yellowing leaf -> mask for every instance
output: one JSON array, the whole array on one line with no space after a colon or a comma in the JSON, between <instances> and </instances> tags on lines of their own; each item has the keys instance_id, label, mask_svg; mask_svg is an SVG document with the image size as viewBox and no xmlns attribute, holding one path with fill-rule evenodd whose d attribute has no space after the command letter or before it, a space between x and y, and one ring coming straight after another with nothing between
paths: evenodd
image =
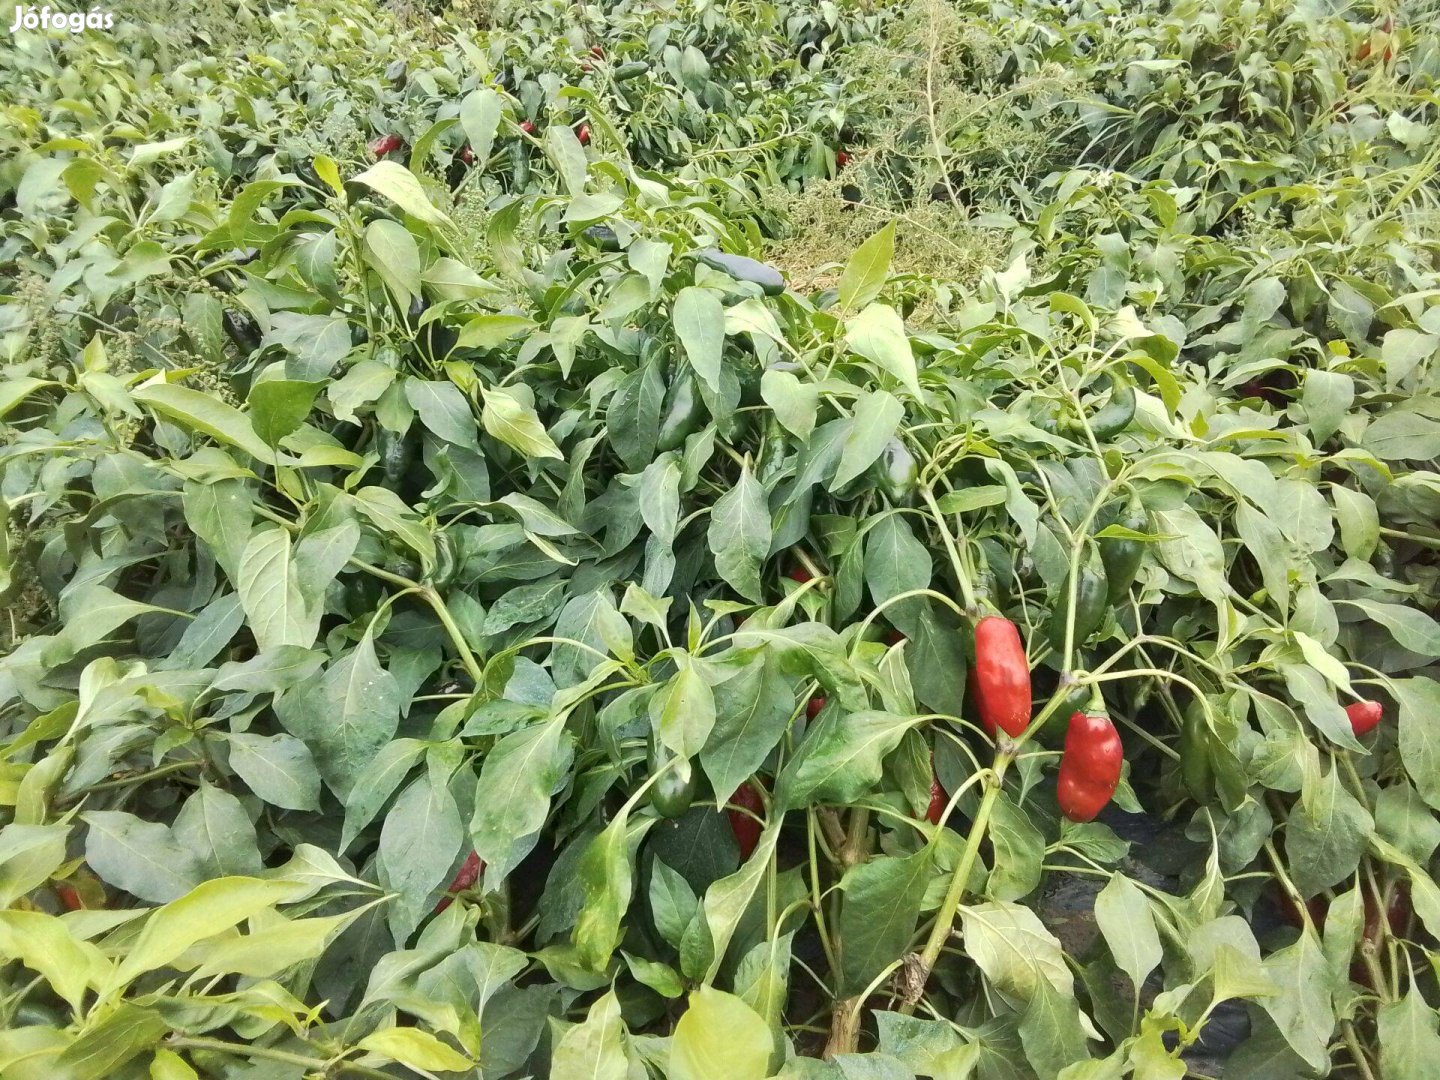
<instances>
[{"instance_id":1,"label":"yellowing leaf","mask_svg":"<svg viewBox=\"0 0 1440 1080\"><path fill-rule=\"evenodd\" d=\"M414 1027L402 1028L396 1027L372 1033L358 1044L360 1048L378 1054L419 1070L461 1071L473 1069L474 1062L427 1032Z\"/></svg>"}]
</instances>

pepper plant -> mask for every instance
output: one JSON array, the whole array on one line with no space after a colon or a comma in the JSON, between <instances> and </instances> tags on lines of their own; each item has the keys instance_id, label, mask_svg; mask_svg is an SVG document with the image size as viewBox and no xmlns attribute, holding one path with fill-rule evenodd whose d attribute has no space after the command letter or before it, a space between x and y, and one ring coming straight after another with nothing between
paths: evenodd
<instances>
[{"instance_id":1,"label":"pepper plant","mask_svg":"<svg viewBox=\"0 0 1440 1080\"><path fill-rule=\"evenodd\" d=\"M1440 742L1436 740L1437 279L1430 130L1435 32L1345 12L1290 19L1275 5L957 5L945 26L970 41L992 13L1019 15L1011 59L972 72L933 67L926 102L1016 78L1006 122L1036 117L1034 64L1072 61L1086 100L1049 103L1090 132L1062 171L1017 158L960 227L1005 234L973 280L941 280L903 262L919 177L972 175L976 117L938 109L916 146L909 102L866 90L865 50L905 51L933 10L731 1L676 9L527 4L488 29L325 3L278 9L253 30L274 49L239 62L129 26L114 42L20 36L0 69L13 96L0 187L5 644L0 677L0 1076L29 1078L514 1076L1139 1078L1215 1075L1214 1032L1242 1025L1227 1077L1425 1076L1436 1047ZM831 175L846 126L859 195L884 223L807 293L766 262L765 231L791 227L766 192ZM1353 63L1360 26L1409 46L1338 120L1391 109L1383 125L1301 139L1326 73ZM1219 55L1253 6L1279 27L1240 62ZM1152 154L1158 95L1184 112L1169 170ZM1192 66L1200 105L1152 81ZM1209 150L1215 127L1275 167ZM1079 934L1053 899L1083 897ZM885 144L911 148L892 170L876 156ZM140 56L158 75L111 77Z\"/></svg>"}]
</instances>

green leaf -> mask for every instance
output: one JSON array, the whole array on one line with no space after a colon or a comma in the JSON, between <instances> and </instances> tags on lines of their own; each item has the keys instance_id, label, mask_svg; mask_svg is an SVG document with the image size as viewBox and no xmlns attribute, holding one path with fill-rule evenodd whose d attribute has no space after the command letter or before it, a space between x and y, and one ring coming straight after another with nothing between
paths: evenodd
<instances>
[{"instance_id":1,"label":"green leaf","mask_svg":"<svg viewBox=\"0 0 1440 1080\"><path fill-rule=\"evenodd\" d=\"M289 735L279 734L268 736L250 733L240 733L227 736L230 749L230 766L255 794L270 804L291 810L316 810L319 804L320 777L309 749L303 742Z\"/></svg>"},{"instance_id":2,"label":"green leaf","mask_svg":"<svg viewBox=\"0 0 1440 1080\"><path fill-rule=\"evenodd\" d=\"M691 994L686 1011L677 1022L671 1039L670 1056L666 1074L669 1080L761 1080L770 1075L769 1064L774 1045L771 1033L764 1020L739 998L709 986L702 986Z\"/></svg>"},{"instance_id":3,"label":"green leaf","mask_svg":"<svg viewBox=\"0 0 1440 1080\"><path fill-rule=\"evenodd\" d=\"M1117 872L1096 897L1094 911L1096 923L1117 965L1129 978L1137 996L1146 978L1159 964L1163 957L1150 900L1130 879Z\"/></svg>"},{"instance_id":4,"label":"green leaf","mask_svg":"<svg viewBox=\"0 0 1440 1080\"><path fill-rule=\"evenodd\" d=\"M95 945L74 936L61 919L40 911L16 910L0 910L0 949L6 957L15 959L42 976L57 995L68 1003L77 1014L83 1012L86 989L105 987L112 972L112 963Z\"/></svg>"},{"instance_id":5,"label":"green leaf","mask_svg":"<svg viewBox=\"0 0 1440 1080\"><path fill-rule=\"evenodd\" d=\"M378 859L385 883L400 894L392 905L391 916L392 926L405 928L396 938L402 940L423 916L430 893L443 883L463 843L464 833L455 799L443 782L439 782L432 771L426 771L403 790L385 819L379 838Z\"/></svg>"},{"instance_id":6,"label":"green leaf","mask_svg":"<svg viewBox=\"0 0 1440 1080\"><path fill-rule=\"evenodd\" d=\"M246 877L225 877L199 884L183 896L150 913L139 935L126 952L113 981L113 988L124 987L140 975L172 964L196 943L231 929L243 921L292 897L296 891L293 883L282 880L263 880Z\"/></svg>"},{"instance_id":7,"label":"green leaf","mask_svg":"<svg viewBox=\"0 0 1440 1080\"><path fill-rule=\"evenodd\" d=\"M630 1074L628 1059L625 1050L625 1030L617 997L612 989L591 1006L584 1022L571 1027L558 1039L550 1064L551 1076L582 1078L586 1080L627 1080Z\"/></svg>"},{"instance_id":8,"label":"green leaf","mask_svg":"<svg viewBox=\"0 0 1440 1080\"><path fill-rule=\"evenodd\" d=\"M887 305L872 303L847 321L845 331L846 345L855 353L871 361L898 380L916 400L921 397L915 361L911 345L899 313Z\"/></svg>"},{"instance_id":9,"label":"green leaf","mask_svg":"<svg viewBox=\"0 0 1440 1080\"><path fill-rule=\"evenodd\" d=\"M544 149L554 166L567 192L572 195L578 195L586 185L587 163L585 152L573 130L563 123L556 123L547 126L543 140Z\"/></svg>"},{"instance_id":10,"label":"green leaf","mask_svg":"<svg viewBox=\"0 0 1440 1080\"><path fill-rule=\"evenodd\" d=\"M766 370L761 376L761 394L765 404L771 408L780 424L802 441L808 441L816 421L819 398L819 388L813 384L800 382L797 376L787 371Z\"/></svg>"},{"instance_id":11,"label":"green leaf","mask_svg":"<svg viewBox=\"0 0 1440 1080\"><path fill-rule=\"evenodd\" d=\"M1066 1066L1089 1059L1089 1052L1078 1003L1072 996L1063 995L1043 978L1035 981L1035 991L1028 1001L1018 1029L1026 1057L1041 1080L1055 1080Z\"/></svg>"},{"instance_id":12,"label":"green leaf","mask_svg":"<svg viewBox=\"0 0 1440 1080\"><path fill-rule=\"evenodd\" d=\"M357 1044L359 1048L385 1057L419 1071L471 1071L474 1067L474 1061L453 1049L428 1032L414 1027L392 1027L371 1033Z\"/></svg>"},{"instance_id":13,"label":"green leaf","mask_svg":"<svg viewBox=\"0 0 1440 1080\"><path fill-rule=\"evenodd\" d=\"M497 128L503 112L504 102L500 95L488 87L480 87L469 94L460 102L459 121L477 163L485 163L490 156Z\"/></svg>"},{"instance_id":14,"label":"green leaf","mask_svg":"<svg viewBox=\"0 0 1440 1080\"><path fill-rule=\"evenodd\" d=\"M1312 1069L1323 1072L1329 1065L1327 1046L1335 1025L1332 1003L1332 979L1322 951L1312 933L1305 931L1296 943L1274 953L1265 960L1264 967L1277 986L1279 993L1260 999L1260 1004L1268 1013L1290 1046Z\"/></svg>"},{"instance_id":15,"label":"green leaf","mask_svg":"<svg viewBox=\"0 0 1440 1080\"><path fill-rule=\"evenodd\" d=\"M786 765L777 782L776 799L782 808L789 809L815 803L852 804L869 792L880 781L884 757L898 745L905 732L922 721L917 717L905 717L877 711L848 712L837 708L823 713L810 728L795 755Z\"/></svg>"},{"instance_id":16,"label":"green leaf","mask_svg":"<svg viewBox=\"0 0 1440 1080\"><path fill-rule=\"evenodd\" d=\"M742 665L736 667L713 688L715 723L700 755L700 761L718 801L726 802L740 785L753 775L781 738L795 709L794 691L768 652L763 649Z\"/></svg>"},{"instance_id":17,"label":"green leaf","mask_svg":"<svg viewBox=\"0 0 1440 1080\"><path fill-rule=\"evenodd\" d=\"M870 303L877 297L887 278L893 256L895 224L893 218L880 230L864 242L852 255L848 261L838 287L838 301L841 308L854 310Z\"/></svg>"},{"instance_id":18,"label":"green leaf","mask_svg":"<svg viewBox=\"0 0 1440 1080\"><path fill-rule=\"evenodd\" d=\"M362 830L373 820L383 805L387 802L426 749L426 743L418 739L399 738L386 743L354 784L345 803L346 808L339 851L346 850Z\"/></svg>"},{"instance_id":19,"label":"green leaf","mask_svg":"<svg viewBox=\"0 0 1440 1080\"><path fill-rule=\"evenodd\" d=\"M379 161L369 169L353 178L353 182L365 185L393 202L413 217L427 224L454 228L449 218L430 203L417 177L398 163L391 161Z\"/></svg>"},{"instance_id":20,"label":"green leaf","mask_svg":"<svg viewBox=\"0 0 1440 1080\"><path fill-rule=\"evenodd\" d=\"M1417 608L1362 599L1343 599L1342 602L1362 610L1376 622L1385 627L1402 647L1429 657L1440 657L1440 622Z\"/></svg>"},{"instance_id":21,"label":"green leaf","mask_svg":"<svg viewBox=\"0 0 1440 1080\"><path fill-rule=\"evenodd\" d=\"M849 870L840 883L844 896L839 922L841 996L861 994L892 963L905 955L916 927L925 890L933 874L933 848L928 846L906 857L878 856Z\"/></svg>"},{"instance_id":22,"label":"green leaf","mask_svg":"<svg viewBox=\"0 0 1440 1080\"><path fill-rule=\"evenodd\" d=\"M296 580L290 534L283 526L261 526L252 532L241 556L236 585L248 624L260 648L267 650L289 645L306 648L313 644L314 631L306 617L304 601Z\"/></svg>"},{"instance_id":23,"label":"green leaf","mask_svg":"<svg viewBox=\"0 0 1440 1080\"><path fill-rule=\"evenodd\" d=\"M1399 705L1399 757L1421 797L1433 808L1440 810L1440 728L1433 720L1440 715L1440 684L1428 677L1417 677L1392 681L1391 686Z\"/></svg>"},{"instance_id":24,"label":"green leaf","mask_svg":"<svg viewBox=\"0 0 1440 1080\"><path fill-rule=\"evenodd\" d=\"M699 661L685 653L679 652L672 654L677 670L661 691L650 698L648 707L649 715L660 742L673 751L678 758L688 759L698 754L705 745L715 721L715 705L712 690L701 673ZM679 766L683 774L689 771L688 763L683 760Z\"/></svg>"},{"instance_id":25,"label":"green leaf","mask_svg":"<svg viewBox=\"0 0 1440 1080\"><path fill-rule=\"evenodd\" d=\"M475 451L479 450L476 423L469 401L454 383L447 381L433 381L407 377L404 383L406 398L426 428L443 440Z\"/></svg>"},{"instance_id":26,"label":"green leaf","mask_svg":"<svg viewBox=\"0 0 1440 1080\"><path fill-rule=\"evenodd\" d=\"M151 382L134 388L130 395L138 402L185 427L242 450L254 458L267 462L275 460L275 456L269 444L260 437L245 414L211 395L181 386L162 382Z\"/></svg>"},{"instance_id":27,"label":"green leaf","mask_svg":"<svg viewBox=\"0 0 1440 1080\"><path fill-rule=\"evenodd\" d=\"M872 600L877 607L905 593L930 587L932 578L931 552L915 538L908 519L899 513L889 513L877 521L866 535L864 554L864 575ZM919 629L919 615L925 603L920 597L889 605L885 610L886 618L908 636Z\"/></svg>"},{"instance_id":28,"label":"green leaf","mask_svg":"<svg viewBox=\"0 0 1440 1080\"><path fill-rule=\"evenodd\" d=\"M871 466L884 450L886 444L894 435L904 415L904 408L893 396L881 389L862 396L848 425L838 468L829 485L831 492L839 491Z\"/></svg>"},{"instance_id":29,"label":"green leaf","mask_svg":"<svg viewBox=\"0 0 1440 1080\"><path fill-rule=\"evenodd\" d=\"M993 808L989 832L994 851L994 864L986 885L987 894L993 899L1001 901L1017 900L1031 893L1041 881L1041 866L1045 852L1045 838L1024 809L1013 802L1008 794L1002 791Z\"/></svg>"},{"instance_id":30,"label":"green leaf","mask_svg":"<svg viewBox=\"0 0 1440 1080\"><path fill-rule=\"evenodd\" d=\"M725 314L723 306L715 293L707 289L690 286L678 292L673 305L672 321L687 358L697 375L716 393L720 393L722 356L725 336Z\"/></svg>"},{"instance_id":31,"label":"green leaf","mask_svg":"<svg viewBox=\"0 0 1440 1080\"><path fill-rule=\"evenodd\" d=\"M405 307L421 293L422 260L420 250L414 237L401 223L385 218L378 218L365 227L364 240L368 265L378 273L400 307Z\"/></svg>"},{"instance_id":32,"label":"green leaf","mask_svg":"<svg viewBox=\"0 0 1440 1080\"><path fill-rule=\"evenodd\" d=\"M563 455L541 423L533 407L524 403L507 390L495 387L483 390L482 424L490 435L528 457L563 459Z\"/></svg>"},{"instance_id":33,"label":"green leaf","mask_svg":"<svg viewBox=\"0 0 1440 1080\"><path fill-rule=\"evenodd\" d=\"M717 500L712 511L706 542L715 558L716 570L741 595L758 603L763 597L759 575L760 566L768 553L772 536L772 524L764 490L745 464L736 483Z\"/></svg>"},{"instance_id":34,"label":"green leaf","mask_svg":"<svg viewBox=\"0 0 1440 1080\"><path fill-rule=\"evenodd\" d=\"M140 898L155 903L164 903L183 896L198 884L203 875L199 860L189 851L180 846L166 825L142 820L129 813L117 811L88 811L79 815L89 826L85 846L85 860L103 880Z\"/></svg>"},{"instance_id":35,"label":"green leaf","mask_svg":"<svg viewBox=\"0 0 1440 1080\"><path fill-rule=\"evenodd\" d=\"M588 845L575 872L582 889L583 901L574 925L573 939L579 959L592 971L603 971L608 964L622 937L622 923L630 902L633 880L633 853L640 840L655 822L653 818L642 819L632 828L629 823L628 808L622 808L613 819Z\"/></svg>"},{"instance_id":36,"label":"green leaf","mask_svg":"<svg viewBox=\"0 0 1440 1080\"><path fill-rule=\"evenodd\" d=\"M230 478L208 483L189 481L184 486L183 504L186 523L208 545L216 560L232 581L238 581L240 564L253 521L253 501L246 484L238 479Z\"/></svg>"},{"instance_id":37,"label":"green leaf","mask_svg":"<svg viewBox=\"0 0 1440 1080\"><path fill-rule=\"evenodd\" d=\"M280 441L301 427L324 383L282 379L272 379L255 383L247 399L251 418L257 434L272 448L277 447Z\"/></svg>"},{"instance_id":38,"label":"green leaf","mask_svg":"<svg viewBox=\"0 0 1440 1080\"><path fill-rule=\"evenodd\" d=\"M1418 989L1413 986L1399 1002L1390 1002L1380 1006L1377 1019L1380 1048L1380 1069L1386 1080L1424 1080L1431 1075L1440 1054L1440 1036L1437 1032L1436 1012L1425 1002Z\"/></svg>"},{"instance_id":39,"label":"green leaf","mask_svg":"<svg viewBox=\"0 0 1440 1080\"><path fill-rule=\"evenodd\" d=\"M572 753L562 717L503 736L485 756L475 793L474 811L468 827L473 848L486 863L486 889L498 887L534 847L550 809L551 797L571 763Z\"/></svg>"},{"instance_id":40,"label":"green leaf","mask_svg":"<svg viewBox=\"0 0 1440 1080\"><path fill-rule=\"evenodd\" d=\"M344 802L358 778L396 731L402 701L400 687L394 675L380 667L371 635L367 633L351 651L329 665L326 671L284 696L277 711L288 732L308 742L326 785Z\"/></svg>"},{"instance_id":41,"label":"green leaf","mask_svg":"<svg viewBox=\"0 0 1440 1080\"><path fill-rule=\"evenodd\" d=\"M1351 876L1357 868L1374 823L1368 810L1353 797L1341 781L1336 766L1308 794L1308 806L1303 802L1292 807L1285 829L1285 850L1290 873L1301 894L1307 898Z\"/></svg>"},{"instance_id":42,"label":"green leaf","mask_svg":"<svg viewBox=\"0 0 1440 1080\"><path fill-rule=\"evenodd\" d=\"M1038 981L1045 980L1063 996L1073 997L1073 977L1067 965L1059 942L1030 909L1013 903L986 903L960 907L966 952L993 985L1003 993L1028 1001L1035 995Z\"/></svg>"},{"instance_id":43,"label":"green leaf","mask_svg":"<svg viewBox=\"0 0 1440 1080\"><path fill-rule=\"evenodd\" d=\"M172 833L180 845L195 854L207 876L216 877L231 875L256 876L262 869L255 827L237 796L207 782L203 783L185 802L172 825Z\"/></svg>"}]
</instances>

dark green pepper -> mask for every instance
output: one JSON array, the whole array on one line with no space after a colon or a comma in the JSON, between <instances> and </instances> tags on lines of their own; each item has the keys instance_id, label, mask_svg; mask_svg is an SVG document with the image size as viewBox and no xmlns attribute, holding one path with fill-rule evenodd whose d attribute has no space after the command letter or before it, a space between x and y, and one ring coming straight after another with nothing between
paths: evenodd
<instances>
[{"instance_id":1,"label":"dark green pepper","mask_svg":"<svg viewBox=\"0 0 1440 1080\"><path fill-rule=\"evenodd\" d=\"M346 615L353 620L375 613L382 598L383 592L379 579L368 572L362 571L345 576L342 596Z\"/></svg>"},{"instance_id":2,"label":"dark green pepper","mask_svg":"<svg viewBox=\"0 0 1440 1080\"><path fill-rule=\"evenodd\" d=\"M643 61L633 61L621 65L614 70L613 77L616 82L623 82L639 77L650 70L650 63Z\"/></svg>"},{"instance_id":3,"label":"dark green pepper","mask_svg":"<svg viewBox=\"0 0 1440 1080\"><path fill-rule=\"evenodd\" d=\"M418 455L418 440L409 431L399 434L381 426L376 433L375 448L380 460L380 464L386 487L396 491L413 471Z\"/></svg>"},{"instance_id":4,"label":"dark green pepper","mask_svg":"<svg viewBox=\"0 0 1440 1080\"><path fill-rule=\"evenodd\" d=\"M688 779L682 779L678 771L672 768L663 774L650 788L650 804L662 818L673 819L681 816L689 810L694 800L698 786L698 769L692 765Z\"/></svg>"},{"instance_id":5,"label":"dark green pepper","mask_svg":"<svg viewBox=\"0 0 1440 1080\"><path fill-rule=\"evenodd\" d=\"M523 191L528 183L530 168L528 152L528 146L524 140L517 140L511 146L511 163L512 183L511 190L518 193Z\"/></svg>"},{"instance_id":6,"label":"dark green pepper","mask_svg":"<svg viewBox=\"0 0 1440 1080\"><path fill-rule=\"evenodd\" d=\"M1074 628L1073 645L1078 648L1101 626L1108 606L1108 589L1104 566L1096 549L1092 546L1080 566L1074 601ZM1068 574L1046 626L1047 639L1058 650L1063 649L1065 644L1070 582Z\"/></svg>"},{"instance_id":7,"label":"dark green pepper","mask_svg":"<svg viewBox=\"0 0 1440 1080\"><path fill-rule=\"evenodd\" d=\"M1107 440L1123 431L1133 420L1136 413L1136 393L1130 382L1112 376L1112 387L1109 401L1090 418L1090 428L1097 441Z\"/></svg>"},{"instance_id":8,"label":"dark green pepper","mask_svg":"<svg viewBox=\"0 0 1440 1080\"><path fill-rule=\"evenodd\" d=\"M1107 580L1109 605L1114 606L1126 596L1135 579L1144 554L1144 541L1108 536L1097 541ZM1123 509L1113 516L1112 523L1136 532L1147 532L1149 527L1148 514L1137 493L1132 492Z\"/></svg>"},{"instance_id":9,"label":"dark green pepper","mask_svg":"<svg viewBox=\"0 0 1440 1080\"><path fill-rule=\"evenodd\" d=\"M892 506L910 506L913 502L918 473L918 466L914 457L901 439L891 437L874 466L876 484Z\"/></svg>"},{"instance_id":10,"label":"dark green pepper","mask_svg":"<svg viewBox=\"0 0 1440 1080\"><path fill-rule=\"evenodd\" d=\"M688 437L701 427L704 415L703 404L697 391L693 374L687 369L675 376L666 392L662 406L656 446L658 452L667 452L679 449Z\"/></svg>"},{"instance_id":11,"label":"dark green pepper","mask_svg":"<svg viewBox=\"0 0 1440 1080\"><path fill-rule=\"evenodd\" d=\"M785 290L784 278L774 267L747 257L728 254L713 248L695 251L697 259L737 280L757 284L767 296L780 296Z\"/></svg>"},{"instance_id":12,"label":"dark green pepper","mask_svg":"<svg viewBox=\"0 0 1440 1080\"><path fill-rule=\"evenodd\" d=\"M622 249L619 240L613 228L603 225L594 225L584 229L581 235L590 243L601 251L609 253L618 252Z\"/></svg>"},{"instance_id":13,"label":"dark green pepper","mask_svg":"<svg viewBox=\"0 0 1440 1080\"><path fill-rule=\"evenodd\" d=\"M1182 780L1191 797L1204 806L1213 800L1213 765L1210 744L1210 732L1201 707L1193 702L1185 711L1179 745L1180 766Z\"/></svg>"},{"instance_id":14,"label":"dark green pepper","mask_svg":"<svg viewBox=\"0 0 1440 1080\"><path fill-rule=\"evenodd\" d=\"M225 332L235 346L247 357L260 348L262 336L254 320L247 315L226 310L222 316L222 324Z\"/></svg>"},{"instance_id":15,"label":"dark green pepper","mask_svg":"<svg viewBox=\"0 0 1440 1080\"><path fill-rule=\"evenodd\" d=\"M437 589L446 589L454 582L459 568L459 564L453 540L448 532L440 531L434 535L436 555L435 564L428 578L428 583Z\"/></svg>"},{"instance_id":16,"label":"dark green pepper","mask_svg":"<svg viewBox=\"0 0 1440 1080\"><path fill-rule=\"evenodd\" d=\"M421 567L414 561L404 557L393 555L385 559L382 568L390 573L411 581L418 581L421 574Z\"/></svg>"}]
</instances>

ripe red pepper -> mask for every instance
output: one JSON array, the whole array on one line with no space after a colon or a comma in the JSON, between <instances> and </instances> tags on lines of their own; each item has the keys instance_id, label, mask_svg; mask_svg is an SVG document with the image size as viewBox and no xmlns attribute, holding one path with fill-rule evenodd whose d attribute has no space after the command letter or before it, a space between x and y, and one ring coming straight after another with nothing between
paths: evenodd
<instances>
[{"instance_id":1,"label":"ripe red pepper","mask_svg":"<svg viewBox=\"0 0 1440 1080\"><path fill-rule=\"evenodd\" d=\"M974 696L981 721L992 739L999 729L1014 737L1021 736L1030 721L1032 704L1030 673L1024 647L1017 628L1011 621L999 616L985 616L975 626L975 663L971 673Z\"/></svg>"},{"instance_id":2,"label":"ripe red pepper","mask_svg":"<svg viewBox=\"0 0 1440 1080\"><path fill-rule=\"evenodd\" d=\"M590 55L596 58L602 58L604 55L603 47L597 44L590 47Z\"/></svg>"},{"instance_id":3,"label":"ripe red pepper","mask_svg":"<svg viewBox=\"0 0 1440 1080\"><path fill-rule=\"evenodd\" d=\"M1355 55L1356 62L1362 62L1368 59L1371 53L1371 43L1367 40L1360 46Z\"/></svg>"},{"instance_id":4,"label":"ripe red pepper","mask_svg":"<svg viewBox=\"0 0 1440 1080\"><path fill-rule=\"evenodd\" d=\"M1346 706L1346 712L1355 735L1360 736L1375 728L1381 721L1383 713L1381 704L1374 701L1365 700L1356 702Z\"/></svg>"},{"instance_id":5,"label":"ripe red pepper","mask_svg":"<svg viewBox=\"0 0 1440 1080\"><path fill-rule=\"evenodd\" d=\"M757 845L762 829L760 821L742 811L747 810L759 815L763 813L763 803L758 790L753 781L747 781L738 788L729 800L735 807L744 808L727 810L732 832L738 844L741 862L747 860Z\"/></svg>"},{"instance_id":6,"label":"ripe red pepper","mask_svg":"<svg viewBox=\"0 0 1440 1080\"><path fill-rule=\"evenodd\" d=\"M580 71L587 73L594 71L594 66L588 62L582 62L580 66Z\"/></svg>"},{"instance_id":7,"label":"ripe red pepper","mask_svg":"<svg viewBox=\"0 0 1440 1080\"><path fill-rule=\"evenodd\" d=\"M453 902L453 896L474 886L483 872L484 864L476 852L472 851L463 864L446 890L449 894L438 902L435 909L436 914L443 912Z\"/></svg>"},{"instance_id":8,"label":"ripe red pepper","mask_svg":"<svg viewBox=\"0 0 1440 1080\"><path fill-rule=\"evenodd\" d=\"M581 124L576 134L581 145L586 145L590 142L591 132L588 124Z\"/></svg>"},{"instance_id":9,"label":"ripe red pepper","mask_svg":"<svg viewBox=\"0 0 1440 1080\"><path fill-rule=\"evenodd\" d=\"M458 156L461 162L467 166L473 166L475 158L473 150L468 144L460 149Z\"/></svg>"},{"instance_id":10,"label":"ripe red pepper","mask_svg":"<svg viewBox=\"0 0 1440 1080\"><path fill-rule=\"evenodd\" d=\"M906 635L897 629L892 628L887 634L885 639L888 645L892 646L897 645L906 640Z\"/></svg>"},{"instance_id":11,"label":"ripe red pepper","mask_svg":"<svg viewBox=\"0 0 1440 1080\"><path fill-rule=\"evenodd\" d=\"M54 885L54 890L64 908L69 911L85 910L85 903L73 885L62 882Z\"/></svg>"},{"instance_id":12,"label":"ripe red pepper","mask_svg":"<svg viewBox=\"0 0 1440 1080\"><path fill-rule=\"evenodd\" d=\"M525 120L520 123L519 126L520 131L526 134L533 134L535 130L535 125L533 121Z\"/></svg>"},{"instance_id":13,"label":"ripe red pepper","mask_svg":"<svg viewBox=\"0 0 1440 1080\"><path fill-rule=\"evenodd\" d=\"M1092 821L1110 800L1118 786L1123 762L1123 745L1109 716L1093 707L1089 711L1073 713L1069 721L1057 784L1057 796L1062 813L1071 821L1084 822Z\"/></svg>"},{"instance_id":14,"label":"ripe red pepper","mask_svg":"<svg viewBox=\"0 0 1440 1080\"><path fill-rule=\"evenodd\" d=\"M826 698L822 695L813 696L807 703L806 710L807 719L813 720L820 712L824 707L826 703Z\"/></svg>"},{"instance_id":15,"label":"ripe red pepper","mask_svg":"<svg viewBox=\"0 0 1440 1080\"><path fill-rule=\"evenodd\" d=\"M802 564L798 564L787 572L788 577L797 582L803 584L811 580L813 576L809 570Z\"/></svg>"},{"instance_id":16,"label":"ripe red pepper","mask_svg":"<svg viewBox=\"0 0 1440 1080\"><path fill-rule=\"evenodd\" d=\"M932 773L931 798L926 814L926 818L930 823L939 825L944 811L949 801L949 796L936 776Z\"/></svg>"},{"instance_id":17,"label":"ripe red pepper","mask_svg":"<svg viewBox=\"0 0 1440 1080\"><path fill-rule=\"evenodd\" d=\"M850 159L850 155L845 151L841 150L836 153L836 162L837 170L845 168Z\"/></svg>"},{"instance_id":18,"label":"ripe red pepper","mask_svg":"<svg viewBox=\"0 0 1440 1080\"><path fill-rule=\"evenodd\" d=\"M403 146L403 140L399 135L389 134L377 138L368 144L369 151L377 157L381 157L398 150Z\"/></svg>"}]
</instances>

